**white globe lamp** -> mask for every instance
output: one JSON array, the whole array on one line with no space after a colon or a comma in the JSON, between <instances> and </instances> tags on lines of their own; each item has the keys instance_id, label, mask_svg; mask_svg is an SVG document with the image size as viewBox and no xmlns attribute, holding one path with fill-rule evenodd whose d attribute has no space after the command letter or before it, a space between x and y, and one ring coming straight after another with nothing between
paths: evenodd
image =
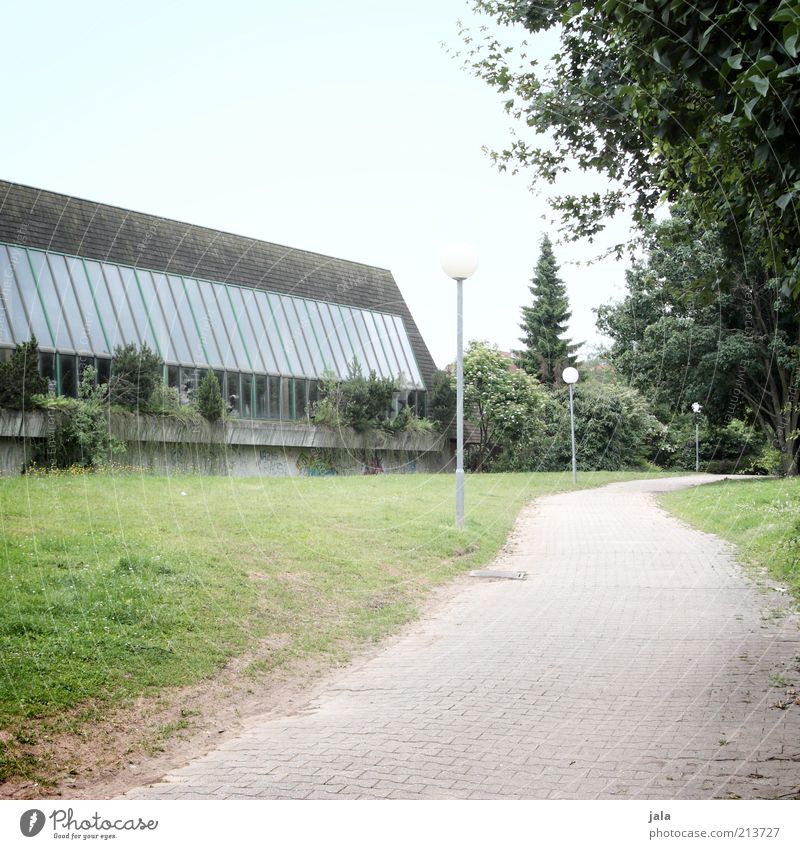
<instances>
[{"instance_id":1,"label":"white globe lamp","mask_svg":"<svg viewBox=\"0 0 800 849\"><path fill-rule=\"evenodd\" d=\"M441 267L447 276L456 280L462 280L467 279L475 273L478 265L478 258L476 252L470 245L463 243L452 243L443 249L440 257Z\"/></svg>"},{"instance_id":2,"label":"white globe lamp","mask_svg":"<svg viewBox=\"0 0 800 849\"><path fill-rule=\"evenodd\" d=\"M564 369L562 373L562 379L567 385L572 385L578 382L579 378L579 374L576 368L570 366Z\"/></svg>"}]
</instances>

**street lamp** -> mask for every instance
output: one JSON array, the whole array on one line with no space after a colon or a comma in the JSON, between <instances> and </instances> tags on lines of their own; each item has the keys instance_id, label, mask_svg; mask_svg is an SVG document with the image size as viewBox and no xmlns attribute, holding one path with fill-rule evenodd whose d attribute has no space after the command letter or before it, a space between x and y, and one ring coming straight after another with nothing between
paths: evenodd
<instances>
[{"instance_id":1,"label":"street lamp","mask_svg":"<svg viewBox=\"0 0 800 849\"><path fill-rule=\"evenodd\" d=\"M574 409L573 400L573 385L579 380L579 372L573 367L569 366L562 371L562 380L569 386L569 395L571 430L572 464L572 476L573 484L576 484L577 480L576 450L575 439Z\"/></svg>"},{"instance_id":2,"label":"street lamp","mask_svg":"<svg viewBox=\"0 0 800 849\"><path fill-rule=\"evenodd\" d=\"M440 259L442 268L447 275L457 282L457 435L456 458L456 528L463 529L464 524L464 479L463 456L463 399L464 393L463 378L463 281L474 273L478 264L477 254L469 245L459 243L449 245L443 250Z\"/></svg>"},{"instance_id":3,"label":"street lamp","mask_svg":"<svg viewBox=\"0 0 800 849\"><path fill-rule=\"evenodd\" d=\"M699 452L699 415L703 407L697 402L692 402L692 410L695 415L695 426L696 460L695 471L699 472L700 465Z\"/></svg>"}]
</instances>

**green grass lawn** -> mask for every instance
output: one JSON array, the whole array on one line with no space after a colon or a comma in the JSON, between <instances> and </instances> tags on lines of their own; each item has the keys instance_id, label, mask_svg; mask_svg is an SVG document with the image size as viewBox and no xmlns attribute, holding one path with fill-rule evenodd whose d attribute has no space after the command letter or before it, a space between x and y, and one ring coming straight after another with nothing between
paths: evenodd
<instances>
[{"instance_id":1,"label":"green grass lawn","mask_svg":"<svg viewBox=\"0 0 800 849\"><path fill-rule=\"evenodd\" d=\"M766 567L772 577L786 583L796 598L800 601L800 478L767 480L755 478L751 480L727 481L665 494L661 498L663 506L685 521L705 531L716 534L735 544L739 555L744 562Z\"/></svg>"},{"instance_id":2,"label":"green grass lawn","mask_svg":"<svg viewBox=\"0 0 800 849\"><path fill-rule=\"evenodd\" d=\"M413 618L426 591L456 574L488 563L503 543L520 508L533 497L572 487L569 474L470 475L467 480L467 526L461 534L454 529L453 477L440 475L244 479L83 474L0 478L0 730L0 778L35 770L23 747L41 725L69 715L74 723L129 698L209 677L231 657L253 648L265 637L277 648L255 662L253 671L268 671L294 658L317 657L323 665L344 660L355 647L384 636ZM583 473L581 487L645 476L641 473Z\"/></svg>"}]
</instances>

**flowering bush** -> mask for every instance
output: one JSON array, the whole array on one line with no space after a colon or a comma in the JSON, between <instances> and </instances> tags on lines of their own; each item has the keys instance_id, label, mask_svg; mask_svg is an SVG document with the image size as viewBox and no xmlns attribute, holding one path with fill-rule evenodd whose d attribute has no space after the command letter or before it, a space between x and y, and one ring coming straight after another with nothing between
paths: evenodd
<instances>
[{"instance_id":1,"label":"flowering bush","mask_svg":"<svg viewBox=\"0 0 800 849\"><path fill-rule=\"evenodd\" d=\"M476 426L477 445L471 453L471 465L474 469L505 468L518 468L534 443L536 435L541 426L541 414L544 392L532 376L516 368L510 359L493 346L473 341L469 345L464 356L464 401L465 417Z\"/></svg>"}]
</instances>

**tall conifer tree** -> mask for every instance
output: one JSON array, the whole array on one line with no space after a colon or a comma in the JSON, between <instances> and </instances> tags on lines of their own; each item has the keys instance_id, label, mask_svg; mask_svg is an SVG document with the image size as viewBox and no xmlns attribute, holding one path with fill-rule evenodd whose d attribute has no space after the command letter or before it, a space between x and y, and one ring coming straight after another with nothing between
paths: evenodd
<instances>
[{"instance_id":1,"label":"tall conifer tree","mask_svg":"<svg viewBox=\"0 0 800 849\"><path fill-rule=\"evenodd\" d=\"M549 236L545 235L542 240L541 251L531 282L530 291L533 297L532 306L522 306L522 321L520 325L524 335L520 339L526 348L517 352L518 365L527 372L537 377L543 384L561 384L561 373L564 368L575 363L574 353L578 346L563 338L571 315L565 283L558 276L559 267L556 261Z\"/></svg>"}]
</instances>

